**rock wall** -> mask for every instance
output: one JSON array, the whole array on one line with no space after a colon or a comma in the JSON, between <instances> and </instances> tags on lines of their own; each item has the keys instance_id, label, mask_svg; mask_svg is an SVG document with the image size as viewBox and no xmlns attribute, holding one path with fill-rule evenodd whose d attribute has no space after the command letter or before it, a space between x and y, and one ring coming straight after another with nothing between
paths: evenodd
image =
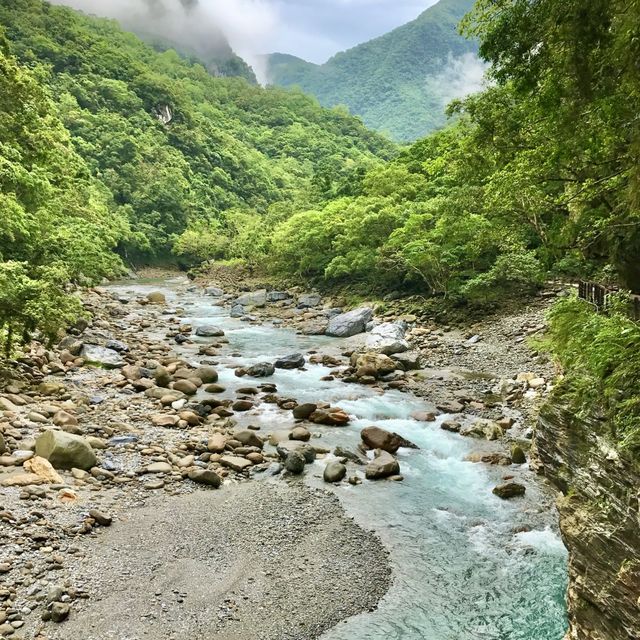
<instances>
[{"instance_id":1,"label":"rock wall","mask_svg":"<svg viewBox=\"0 0 640 640\"><path fill-rule=\"evenodd\" d=\"M640 633L640 465L611 446L602 436L605 430L602 421L577 419L569 409L549 402L541 411L534 446L539 471L558 487L562 494L558 502L562 535L569 552L569 576L568 601L570 626L565 640L639 640Z\"/></svg>"}]
</instances>

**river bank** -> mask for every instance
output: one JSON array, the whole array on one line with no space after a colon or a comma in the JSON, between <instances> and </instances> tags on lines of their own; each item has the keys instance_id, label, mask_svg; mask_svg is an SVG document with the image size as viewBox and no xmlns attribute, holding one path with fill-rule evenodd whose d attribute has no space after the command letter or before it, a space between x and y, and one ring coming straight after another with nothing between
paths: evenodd
<instances>
[{"instance_id":1,"label":"river bank","mask_svg":"<svg viewBox=\"0 0 640 640\"><path fill-rule=\"evenodd\" d=\"M401 638L411 638L411 623L434 629L445 639L451 631L451 591L471 562L483 562L467 587L467 613L458 613L460 628L470 630L468 637L497 637L515 624L521 606L540 616L526 601L542 589L547 618L515 638L560 638L563 553L558 553L551 496L522 464L499 468L464 462L463 457L498 461L505 448L496 440L464 438L439 428L451 414L440 413L435 422L422 423L409 416L455 400L470 426L477 419L500 419L517 404L526 404L542 394L524 388L510 403L488 399L487 389L496 385L495 377L433 374L441 369L424 367L398 379L362 385L339 380L350 359L340 354L357 348L362 338L337 339L297 335L264 318L228 320L229 312L196 286L177 280L162 290L167 303L149 304L149 296L159 284L132 283L93 292L84 299L94 315L92 326L82 332L82 340L104 344L115 339L129 349L117 351L122 361L110 369L92 368L60 351L33 355L24 363L37 385L15 382L4 389L4 433L14 462L0 476L0 482L23 473L14 471L33 448L31 440L51 423L91 439L100 461L86 471L63 472L59 482L4 489L2 533L12 544L3 549L10 581L4 625L12 624L16 637L85 637L96 618L95 637L115 637L137 617L143 619L138 630L151 630L162 621L151 609L167 605L172 631L242 633L234 637L316 637L339 620L374 607L389 586L389 562L378 535L392 551L393 585L374 624L380 630L393 618ZM400 449L398 455L405 482L366 482L363 465L335 453L337 445L361 458L359 429L373 423L396 430L421 446L420 452ZM412 611L398 611L395 598L406 598L433 565L428 544L407 543L424 526L425 541L440 545L440 564L456 549L458 534L470 548L457 559L429 599L437 618L420 622L421 598L418 594ZM275 603L280 586L253 591L223 577L248 566L275 582L283 574L292 576L297 590L317 599L308 617L285 589L277 607L288 613L285 626L259 624L254 612ZM286 471L293 493L282 492L282 452L268 444L302 426L307 432L316 458L306 475L311 490ZM161 566L163 552L185 559L183 568L154 569L161 582L195 572L192 598L202 606L201 616L177 590L182 603L166 602L166 589L147 591L144 568ZM194 364L216 369L218 390L209 395L200 388L194 396L157 386L157 377L137 374L163 366L175 382L183 379L177 372ZM286 400L340 406L350 417L354 428L294 422ZM244 598L258 607L240 607L221 623L215 620L216 603L202 601L202 569L188 570L194 555L204 562L206 577L219 570L221 600ZM234 371L299 350L316 352L302 370L281 370L267 378L238 377ZM474 602L489 574L515 561L520 573L492 585L498 605L484 612L483 632ZM457 334L426 332L434 364L445 365L445 353L462 350L469 362L482 356L459 344ZM230 554L233 562L212 567L198 545L202 542L215 558L219 541L240 530L247 533ZM518 503L500 503L489 488L510 476L527 485L527 496ZM130 564L118 558L130 530L139 531L131 558L143 557L142 563L114 580L113 573ZM335 486L321 481L326 463L347 461L347 478ZM394 499L416 510L404 532L394 529ZM178 533L156 538L137 525L157 514L163 532L179 521ZM260 518L233 520L236 510L241 516L249 497L247 486L257 487L252 504L266 505ZM67 610L71 603L71 616L58 630L38 621L43 611ZM275 554L278 574L249 552L258 539ZM372 638L367 615L344 626L350 637ZM207 466L224 482L224 490L242 498L221 498L201 483L214 481ZM226 336L196 337L193 330L207 323L223 324ZM309 566L297 546L286 553L285 537L306 530L301 545L312 562ZM430 484L429 505L415 502L424 473ZM132 601L131 613L108 617L116 601ZM334 489L347 511L372 535L346 518L326 487ZM522 585L521 605L508 602L508 590ZM204 416L195 409L206 398L217 398ZM541 311L537 307L518 330L525 333ZM526 417L512 419L516 434L527 430ZM288 437L278 445L287 450L306 445ZM549 568L553 562L551 581L529 584ZM455 391L477 388L485 402ZM451 539L429 541L441 526ZM260 537L265 522L279 534ZM216 521L220 500L228 516ZM300 503L308 504L310 516L298 513ZM243 483L249 478L265 478L264 483ZM40 387L38 368L48 372ZM99 532L112 519L112 530ZM347 629L356 623L360 636ZM413 561L417 576L407 569ZM153 396L159 387L164 399ZM504 619L510 607L513 620Z\"/></svg>"}]
</instances>

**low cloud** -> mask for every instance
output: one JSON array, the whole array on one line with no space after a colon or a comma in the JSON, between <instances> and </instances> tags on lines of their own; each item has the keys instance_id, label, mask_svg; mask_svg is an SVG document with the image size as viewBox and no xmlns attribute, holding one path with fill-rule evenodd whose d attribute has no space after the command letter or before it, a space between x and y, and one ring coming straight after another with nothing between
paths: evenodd
<instances>
[{"instance_id":1,"label":"low cloud","mask_svg":"<svg viewBox=\"0 0 640 640\"><path fill-rule=\"evenodd\" d=\"M67 5L87 13L116 19L125 27L139 32L166 38L205 57L212 56L224 51L225 40L229 42L234 51L252 65L259 78L265 80L264 60L258 54L267 47L278 20L277 12L268 0L110 0L52 0L57 4Z\"/></svg>"},{"instance_id":2,"label":"low cloud","mask_svg":"<svg viewBox=\"0 0 640 640\"><path fill-rule=\"evenodd\" d=\"M463 98L471 94L481 91L487 85L486 72L490 66L473 53L470 52L457 57L450 54L440 73L427 79L427 89L441 98L443 109L450 102L455 99Z\"/></svg>"}]
</instances>

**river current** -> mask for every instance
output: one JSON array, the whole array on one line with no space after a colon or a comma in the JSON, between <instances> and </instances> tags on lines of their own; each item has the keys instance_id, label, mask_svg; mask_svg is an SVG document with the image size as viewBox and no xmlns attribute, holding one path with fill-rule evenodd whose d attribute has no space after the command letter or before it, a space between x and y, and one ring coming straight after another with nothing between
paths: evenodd
<instances>
[{"instance_id":1,"label":"river current","mask_svg":"<svg viewBox=\"0 0 640 640\"><path fill-rule=\"evenodd\" d=\"M505 467L495 467L463 461L475 443L439 428L443 415L434 423L418 422L410 417L413 412L427 408L424 400L394 390L382 393L365 386L320 380L332 371L320 365L309 365L306 370L278 371L266 381L276 383L279 395L303 401L328 401L346 410L353 417L349 427L315 427L321 438L313 441L326 448L357 446L360 428L373 424L397 432L420 446L419 450L400 450L399 457L404 482L366 482L358 487L344 483L334 488L348 514L364 527L376 531L392 554L393 584L377 610L351 618L325 634L322 640L562 640L566 627L567 554L557 531L557 517L548 492L532 473L526 476L527 497L505 502L490 493L505 472ZM268 323L254 325L230 317L228 310L194 288L187 288L183 279L156 282L125 283L112 288L122 295L142 294L162 289L172 307L182 309L184 321L193 325L214 323L224 329L232 350L242 356L217 358L221 384L227 386L227 395L233 398L235 388L265 381L235 377L233 367L263 361L273 362L278 356L339 346L340 340L319 336L303 336ZM292 426L291 413L279 410L276 405L262 404L258 412L244 419L260 427L263 433ZM307 482L322 487L321 475L330 455L307 468ZM176 347L177 352L197 363L197 345Z\"/></svg>"}]
</instances>

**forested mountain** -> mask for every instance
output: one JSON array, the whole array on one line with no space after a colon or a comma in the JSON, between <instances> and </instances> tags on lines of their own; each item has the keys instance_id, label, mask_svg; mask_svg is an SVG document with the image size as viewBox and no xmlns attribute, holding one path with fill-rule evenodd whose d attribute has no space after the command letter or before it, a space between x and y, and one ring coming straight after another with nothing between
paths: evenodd
<instances>
[{"instance_id":1,"label":"forested mountain","mask_svg":"<svg viewBox=\"0 0 640 640\"><path fill-rule=\"evenodd\" d=\"M0 0L0 23L2 27L0 113L0 197L2 205L0 247L0 324L13 323L17 331L55 326L64 308L58 295L67 280L94 281L123 268L112 248L129 261L169 260L174 239L187 228L228 229L241 227L247 252L256 241L250 225L262 216L280 220L349 188L349 179L394 153L393 145L341 111L322 109L315 100L300 93L254 86L242 79L213 77L203 66L184 59L170 49L161 54L109 20L95 18L37 0ZM30 301L42 298L43 287L49 287L52 309L34 308ZM232 251L242 254L240 239Z\"/></svg>"},{"instance_id":2,"label":"forested mountain","mask_svg":"<svg viewBox=\"0 0 640 640\"><path fill-rule=\"evenodd\" d=\"M269 57L269 79L272 84L286 87L297 86L317 97L321 104L329 107L341 104L348 106L351 112L362 117L367 126L388 133L397 140L412 141L445 124L445 108L450 99L455 98L470 80L469 75L478 75L482 68L474 55L477 51L477 43L458 34L457 25L473 5L473 0L441 0L436 5L426 10L415 20L380 37L338 54L322 65L315 65L293 56L276 53Z\"/></svg>"}]
</instances>

